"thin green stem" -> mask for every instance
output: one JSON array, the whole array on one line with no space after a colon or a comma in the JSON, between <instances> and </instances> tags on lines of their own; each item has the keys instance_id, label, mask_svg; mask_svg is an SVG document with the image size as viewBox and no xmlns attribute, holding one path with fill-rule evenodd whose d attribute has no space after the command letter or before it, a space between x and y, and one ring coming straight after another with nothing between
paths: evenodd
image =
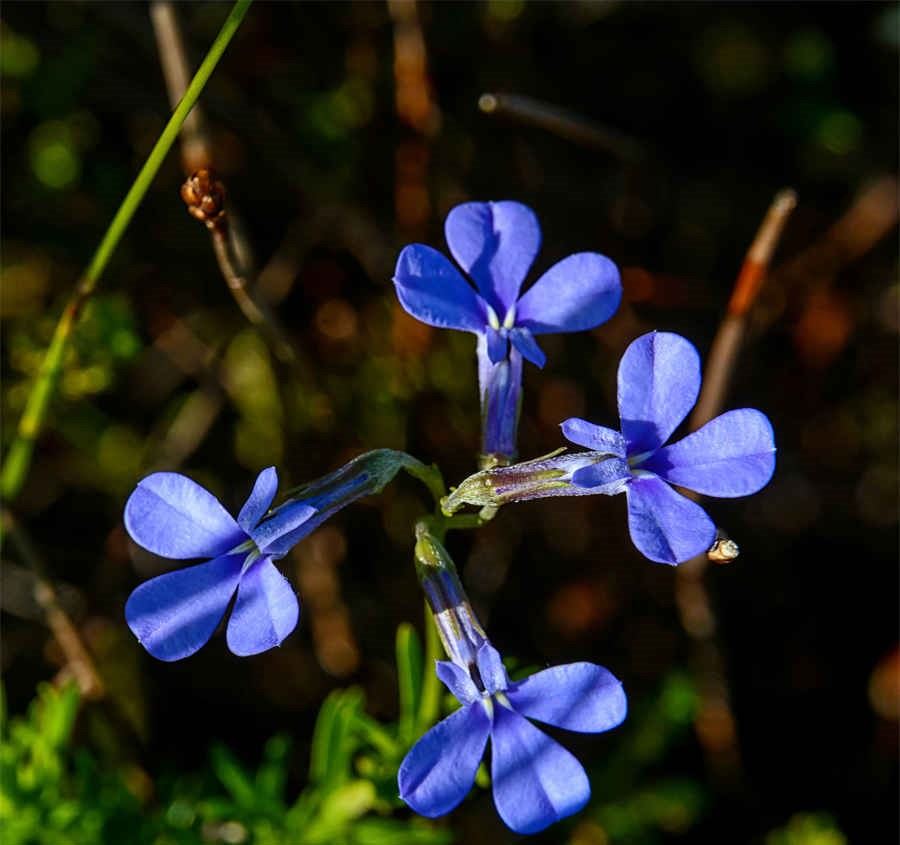
<instances>
[{"instance_id":1,"label":"thin green stem","mask_svg":"<svg viewBox=\"0 0 900 845\"><path fill-rule=\"evenodd\" d=\"M15 438L6 456L0 476L0 497L8 501L19 493L29 470L35 441L41 430L58 381L65 350L83 308L95 289L111 257L191 110L247 12L252 0L236 0L227 19L124 199L62 313L25 406Z\"/></svg>"},{"instance_id":2,"label":"thin green stem","mask_svg":"<svg viewBox=\"0 0 900 845\"><path fill-rule=\"evenodd\" d=\"M437 504L446 496L446 490L442 475L438 467L433 464L429 466L403 452L405 458L403 467L407 473L421 482L426 486Z\"/></svg>"},{"instance_id":3,"label":"thin green stem","mask_svg":"<svg viewBox=\"0 0 900 845\"><path fill-rule=\"evenodd\" d=\"M444 656L437 628L431 610L426 601L425 606L425 655L423 663L423 680L418 717L418 734L422 733L436 723L440 712L440 702L441 686L438 676L434 670L435 662Z\"/></svg>"}]
</instances>

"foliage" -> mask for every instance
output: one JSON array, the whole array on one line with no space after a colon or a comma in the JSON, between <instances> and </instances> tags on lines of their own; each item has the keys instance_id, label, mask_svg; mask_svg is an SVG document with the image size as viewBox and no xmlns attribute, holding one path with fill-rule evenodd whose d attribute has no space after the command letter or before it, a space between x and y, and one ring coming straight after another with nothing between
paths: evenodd
<instances>
[{"instance_id":1,"label":"foliage","mask_svg":"<svg viewBox=\"0 0 900 845\"><path fill-rule=\"evenodd\" d=\"M209 775L160 779L158 795L146 794L147 776L132 765L113 767L73 741L80 697L74 684L57 688L44 683L27 716L3 725L4 739L0 747L0 815L5 845L74 845L128 841L178 845L205 842L241 843L247 841L263 845L438 845L451 841L451 834L424 821L386 818L400 803L396 793L396 769L407 746L401 739L419 719L418 700L404 693L399 723L383 727L364 714L365 696L356 687L334 692L322 704L314 732L307 785L294 800L287 799L291 745L287 736L275 735L265 744L257 770L248 769L221 743L211 747ZM398 652L408 655L422 650L413 632L405 628L398 638ZM402 671L407 689L413 675Z\"/></svg>"}]
</instances>

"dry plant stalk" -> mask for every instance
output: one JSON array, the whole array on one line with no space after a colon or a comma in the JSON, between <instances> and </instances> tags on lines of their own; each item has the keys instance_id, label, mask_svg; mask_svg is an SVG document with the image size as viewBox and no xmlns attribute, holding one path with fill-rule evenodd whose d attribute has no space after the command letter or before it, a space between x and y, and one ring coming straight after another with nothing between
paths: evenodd
<instances>
[{"instance_id":1,"label":"dry plant stalk","mask_svg":"<svg viewBox=\"0 0 900 845\"><path fill-rule=\"evenodd\" d=\"M225 187L215 174L213 150L201 110L197 105L184 125L181 135L181 150L183 170L188 178L181 188L181 194L190 214L207 225L218 265L231 293L247 320L265 336L277 358L285 363L292 363L297 359L294 350L270 307L252 286L244 257L252 253L239 232L239 228L229 224L225 208ZM157 0L151 4L150 11L169 98L173 106L182 98L190 74L184 42L174 5L166 0Z\"/></svg>"},{"instance_id":2,"label":"dry plant stalk","mask_svg":"<svg viewBox=\"0 0 900 845\"><path fill-rule=\"evenodd\" d=\"M737 558L739 551L736 543L720 533L708 553L681 564L676 574L676 600L683 628L692 637L694 644L692 661L697 679L700 703L695 727L710 766L722 782L736 788L740 780L741 763L723 656L715 638L716 618L704 578L709 563L726 564ZM712 345L703 378L701 392L689 422L690 431L698 429L721 411L746 332L748 317L766 278L771 260L787 221L797 202L796 193L785 188L776 195L746 255L733 289L726 314L720 325Z\"/></svg>"},{"instance_id":3,"label":"dry plant stalk","mask_svg":"<svg viewBox=\"0 0 900 845\"><path fill-rule=\"evenodd\" d=\"M74 679L84 699L99 700L105 695L105 687L91 655L77 628L60 603L55 589L42 560L23 529L9 509L3 507L2 514L3 533L10 538L23 563L29 567L34 577L34 597L44 614L46 622L58 644L66 661L66 668Z\"/></svg>"}]
</instances>

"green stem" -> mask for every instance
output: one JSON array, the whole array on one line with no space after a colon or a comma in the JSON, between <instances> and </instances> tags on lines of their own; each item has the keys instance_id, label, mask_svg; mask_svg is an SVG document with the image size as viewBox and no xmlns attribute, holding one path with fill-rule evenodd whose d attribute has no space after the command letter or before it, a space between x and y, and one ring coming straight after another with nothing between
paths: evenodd
<instances>
[{"instance_id":1,"label":"green stem","mask_svg":"<svg viewBox=\"0 0 900 845\"><path fill-rule=\"evenodd\" d=\"M435 662L444 656L437 628L431 610L426 602L425 607L425 655L423 665L423 680L418 717L418 726L417 737L437 722L440 712L440 704L441 684L434 668Z\"/></svg>"},{"instance_id":2,"label":"green stem","mask_svg":"<svg viewBox=\"0 0 900 845\"><path fill-rule=\"evenodd\" d=\"M247 12L252 0L237 0L207 54L119 208L63 311L26 403L15 438L6 456L0 475L0 497L8 501L19 493L29 470L35 441L41 430L58 381L65 350L84 306L92 294L121 238L175 140L183 124Z\"/></svg>"},{"instance_id":3,"label":"green stem","mask_svg":"<svg viewBox=\"0 0 900 845\"><path fill-rule=\"evenodd\" d=\"M407 473L421 482L427 487L437 504L446 496L446 489L440 469L435 465L427 465L415 458L405 453L401 453L405 458L403 468Z\"/></svg>"}]
</instances>

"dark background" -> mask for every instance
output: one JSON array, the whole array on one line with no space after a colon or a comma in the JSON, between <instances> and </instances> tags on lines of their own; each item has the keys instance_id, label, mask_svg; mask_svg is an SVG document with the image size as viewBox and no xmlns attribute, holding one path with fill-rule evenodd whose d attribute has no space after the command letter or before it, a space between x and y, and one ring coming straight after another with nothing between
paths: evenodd
<instances>
[{"instance_id":1,"label":"dark background","mask_svg":"<svg viewBox=\"0 0 900 845\"><path fill-rule=\"evenodd\" d=\"M648 840L614 832L592 811L545 834L546 842L841 842L764 838L799 813L820 813L851 842L895 842L900 659L897 617L897 6L888 4L438 3L419 7L431 95L413 66L393 66L399 27L383 3L257 3L202 96L217 166L255 252L260 281L299 354L294 367L278 363L229 297L202 226L187 216L178 194L182 168L173 150L122 242L79 330L25 489L14 506L105 675L147 740L149 778L204 767L211 740L221 740L247 761L278 730L295 737L294 788L301 787L311 723L328 689L360 683L376 718L396 713L393 638L396 625L422 616L411 560L411 522L428 504L412 480L342 512L283 561L304 601L300 627L278 650L245 661L229 654L220 636L190 660L167 666L143 654L123 623L122 606L132 588L165 566L129 544L120 520L124 500L142 474L157 468L184 471L239 508L259 468L275 463L286 487L327 472L360 450L390 445L439 464L450 484L474 470L479 424L471 337L424 328L399 311L390 281L396 253L411 240L443 248L442 220L453 204L470 199L518 199L536 209L545 237L535 272L576 250L603 251L622 268L627 304L612 322L588 334L547 338L547 368L526 367L520 452L530 458L560 446L557 422L575 414L613 426L616 362L629 341L650 328L682 332L706 355L748 246L776 190L791 185L800 196L762 293L725 407L762 408L773 421L779 450L776 476L751 499L707 502L708 511L742 546L739 560L705 575L717 632L700 640L685 631L676 601L677 572L643 560L628 540L622 499L552 499L508 508L476 535L452 535L449 547L496 646L525 665L593 659L623 679L635 714L653 707L665 678L685 678L701 702L691 725L672 736L641 777L685 779L701 799ZM5 3L2 11L3 437L7 445L60 308L167 118L169 108L146 6L132 3ZM59 673L61 656L30 599L28 573L10 547L4 551L3 675L10 712L22 713L39 683ZM626 137L641 153L636 160L476 106L486 91L536 97ZM450 817L463 843L512 841L483 792ZM193 64L199 61L228 11L219 3L178 6ZM614 733L596 738L563 737L592 771L596 803L617 797L603 770L619 743ZM731 709L703 698L707 689L730 691ZM413 105L395 102L398 77Z\"/></svg>"}]
</instances>

